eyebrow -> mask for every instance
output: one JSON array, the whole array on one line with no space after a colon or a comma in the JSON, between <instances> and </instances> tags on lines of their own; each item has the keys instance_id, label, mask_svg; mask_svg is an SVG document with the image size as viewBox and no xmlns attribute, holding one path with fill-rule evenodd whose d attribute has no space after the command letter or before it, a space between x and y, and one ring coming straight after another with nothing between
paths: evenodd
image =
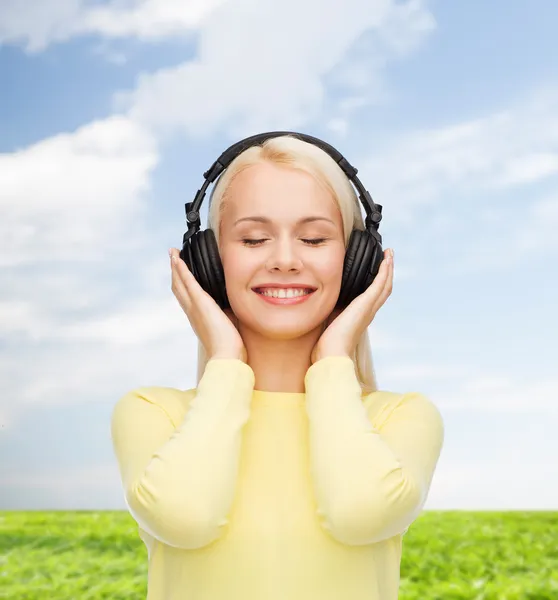
<instances>
[{"instance_id":1,"label":"eyebrow","mask_svg":"<svg viewBox=\"0 0 558 600\"><path fill-rule=\"evenodd\" d=\"M244 221L251 221L263 223L267 224L271 223L271 219L267 217L263 216L250 216L239 219L235 221L234 226ZM334 221L328 218L320 216L307 216L309 217L304 217L298 220L297 225L302 224L313 222L321 220L326 221L334 225L335 225Z\"/></svg>"}]
</instances>

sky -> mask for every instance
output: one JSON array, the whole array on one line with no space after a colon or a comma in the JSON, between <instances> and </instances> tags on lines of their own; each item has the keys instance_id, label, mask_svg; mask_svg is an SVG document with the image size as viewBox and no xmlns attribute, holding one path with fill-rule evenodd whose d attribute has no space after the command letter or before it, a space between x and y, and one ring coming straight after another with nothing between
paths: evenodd
<instances>
[{"instance_id":1,"label":"sky","mask_svg":"<svg viewBox=\"0 0 558 600\"><path fill-rule=\"evenodd\" d=\"M27 0L0 0L0 509L127 509L109 434L111 411L122 394L141 386L162 386L189 389L195 387L197 341L171 290L168 247L179 247L186 227L184 209L202 183L202 174L226 147L245 136L272 130L301 131L333 143L359 171L359 177L383 211L383 247L395 249L394 290L369 327L379 390L424 393L438 406L445 423L445 442L424 510L556 510L558 506L558 353L556 349L558 290L558 67L555 32L558 4L550 0L467 2L365 0L299 0Z\"/></svg>"}]
</instances>

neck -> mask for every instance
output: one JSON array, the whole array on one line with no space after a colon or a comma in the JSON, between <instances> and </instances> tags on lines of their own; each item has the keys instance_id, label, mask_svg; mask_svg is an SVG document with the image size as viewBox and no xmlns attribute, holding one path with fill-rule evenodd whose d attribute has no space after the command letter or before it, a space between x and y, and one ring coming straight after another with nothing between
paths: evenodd
<instances>
[{"instance_id":1,"label":"neck","mask_svg":"<svg viewBox=\"0 0 558 600\"><path fill-rule=\"evenodd\" d=\"M304 379L307 371L311 365L311 353L322 332L321 326L303 336L293 339L276 339L263 337L256 332L242 330L241 334L245 344L248 358L247 363L255 373L255 390L278 392L292 392L305 393Z\"/></svg>"}]
</instances>

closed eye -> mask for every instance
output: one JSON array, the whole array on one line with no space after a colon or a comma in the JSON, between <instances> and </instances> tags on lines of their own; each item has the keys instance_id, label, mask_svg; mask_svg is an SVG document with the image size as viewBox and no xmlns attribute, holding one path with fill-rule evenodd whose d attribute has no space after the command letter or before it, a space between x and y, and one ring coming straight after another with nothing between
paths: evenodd
<instances>
[{"instance_id":1,"label":"closed eye","mask_svg":"<svg viewBox=\"0 0 558 600\"><path fill-rule=\"evenodd\" d=\"M328 239L326 238L319 238L315 239L303 239L302 241L311 245L318 245L326 241Z\"/></svg>"},{"instance_id":2,"label":"closed eye","mask_svg":"<svg viewBox=\"0 0 558 600\"><path fill-rule=\"evenodd\" d=\"M256 246L268 240L266 239L251 239L243 238L242 241L244 245L251 246ZM302 239L302 241L310 245L318 245L326 241L329 238L317 238L315 239Z\"/></svg>"}]
</instances>

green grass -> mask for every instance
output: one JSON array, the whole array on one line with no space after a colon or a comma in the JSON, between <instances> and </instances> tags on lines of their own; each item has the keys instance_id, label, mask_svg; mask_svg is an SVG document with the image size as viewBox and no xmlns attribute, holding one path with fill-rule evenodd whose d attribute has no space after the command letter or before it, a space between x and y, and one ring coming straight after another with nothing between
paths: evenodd
<instances>
[{"instance_id":1,"label":"green grass","mask_svg":"<svg viewBox=\"0 0 558 600\"><path fill-rule=\"evenodd\" d=\"M415 522L404 537L399 600L558 600L558 512L505 512L425 511ZM128 513L119 511L25 512L0 511L0 597L12 600L145 600L147 588L147 552L137 533L137 526Z\"/></svg>"}]
</instances>

